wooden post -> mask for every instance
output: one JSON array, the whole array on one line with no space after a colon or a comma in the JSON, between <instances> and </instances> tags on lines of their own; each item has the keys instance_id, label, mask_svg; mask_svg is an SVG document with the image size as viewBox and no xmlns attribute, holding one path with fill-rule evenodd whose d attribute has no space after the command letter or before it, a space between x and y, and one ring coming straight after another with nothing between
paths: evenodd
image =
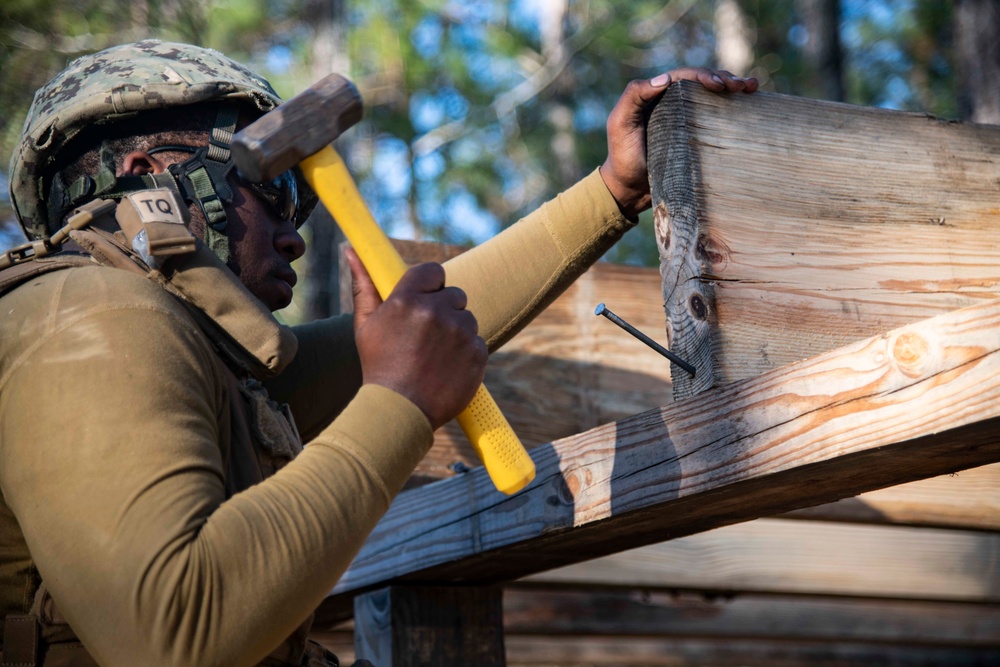
<instances>
[{"instance_id":1,"label":"wooden post","mask_svg":"<svg viewBox=\"0 0 1000 667\"><path fill-rule=\"evenodd\" d=\"M693 380L683 371L673 373L675 399L777 368L891 329L1000 296L1000 213L996 178L1000 170L1000 127L946 122L921 114L853 106L766 93L718 95L686 81L669 89L650 117L649 164L670 348L699 368Z\"/></svg>"},{"instance_id":2,"label":"wooden post","mask_svg":"<svg viewBox=\"0 0 1000 667\"><path fill-rule=\"evenodd\" d=\"M381 667L502 667L506 664L503 638L502 591L499 587L421 586L391 586L358 596L354 601L356 657L366 659Z\"/></svg>"}]
</instances>

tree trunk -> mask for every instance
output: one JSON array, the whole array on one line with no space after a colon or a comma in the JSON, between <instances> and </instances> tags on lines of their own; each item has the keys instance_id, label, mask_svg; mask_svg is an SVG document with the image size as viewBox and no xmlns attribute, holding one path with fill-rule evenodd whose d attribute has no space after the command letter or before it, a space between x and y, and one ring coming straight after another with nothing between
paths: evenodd
<instances>
[{"instance_id":1,"label":"tree trunk","mask_svg":"<svg viewBox=\"0 0 1000 667\"><path fill-rule=\"evenodd\" d=\"M960 82L959 104L963 117L977 123L1000 124L1000 7L995 0L956 0L954 7L954 27L958 74Z\"/></svg>"},{"instance_id":2,"label":"tree trunk","mask_svg":"<svg viewBox=\"0 0 1000 667\"><path fill-rule=\"evenodd\" d=\"M840 19L840 0L797 0L797 7L804 26L808 34L808 40L804 47L804 54L810 66L810 87L812 94L821 99L836 101L844 101L845 91L839 27Z\"/></svg>"},{"instance_id":3,"label":"tree trunk","mask_svg":"<svg viewBox=\"0 0 1000 667\"><path fill-rule=\"evenodd\" d=\"M340 312L338 245L345 239L329 214L322 205L318 205L308 221L311 238L311 247L308 258L304 315L306 321L324 318ZM308 0L307 15L313 17L315 29L312 42L312 77L315 81L333 72L345 75L349 74L349 61L346 36L346 0ZM348 152L348 142L342 137L335 143L342 155Z\"/></svg>"},{"instance_id":4,"label":"tree trunk","mask_svg":"<svg viewBox=\"0 0 1000 667\"><path fill-rule=\"evenodd\" d=\"M554 98L548 101L548 110L546 118L552 129L550 147L557 162L561 189L568 188L582 177L582 169L578 156L571 100L575 93L571 69L567 67L561 73L553 86ZM547 0L540 4L539 21L542 54L546 64L561 63L571 56L567 53L565 27L569 6L568 0Z\"/></svg>"},{"instance_id":5,"label":"tree trunk","mask_svg":"<svg viewBox=\"0 0 1000 667\"><path fill-rule=\"evenodd\" d=\"M740 76L748 75L753 65L756 39L755 28L738 0L718 0L714 16L716 39L716 57L719 68Z\"/></svg>"}]
</instances>

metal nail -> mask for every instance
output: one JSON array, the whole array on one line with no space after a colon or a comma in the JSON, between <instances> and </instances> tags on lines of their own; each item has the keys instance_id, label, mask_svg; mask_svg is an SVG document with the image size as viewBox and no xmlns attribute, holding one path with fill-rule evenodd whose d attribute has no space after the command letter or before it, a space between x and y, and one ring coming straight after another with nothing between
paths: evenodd
<instances>
[{"instance_id":1,"label":"metal nail","mask_svg":"<svg viewBox=\"0 0 1000 667\"><path fill-rule=\"evenodd\" d=\"M696 368L656 342L606 308L605 303L599 303L595 310L595 315L601 315L613 322L623 329L684 370L693 377L696 375Z\"/></svg>"}]
</instances>

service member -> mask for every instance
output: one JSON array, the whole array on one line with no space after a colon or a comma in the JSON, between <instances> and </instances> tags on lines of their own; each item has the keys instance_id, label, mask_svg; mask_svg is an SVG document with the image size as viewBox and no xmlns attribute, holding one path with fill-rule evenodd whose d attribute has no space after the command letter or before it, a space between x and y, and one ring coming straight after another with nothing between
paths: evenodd
<instances>
[{"instance_id":1,"label":"service member","mask_svg":"<svg viewBox=\"0 0 1000 667\"><path fill-rule=\"evenodd\" d=\"M288 306L297 275L290 265L306 251L298 230L315 199L297 173L291 171L267 183L248 183L233 166L228 147L234 131L281 103L268 81L216 51L147 39L77 59L37 93L10 167L12 203L31 244L9 253L0 276L0 606L5 617L4 662L52 665L333 665L335 658L307 640L310 615L341 575L431 443L432 432L463 409L482 380L487 353L507 340L625 233L650 201L645 161L645 123L651 105L673 80L695 79L713 91L754 91L757 81L689 67L629 85L609 118L609 156L603 165L566 192L490 241L444 265L426 264L410 269L384 304L355 256L348 257L355 280L355 314L290 328L280 325L270 312Z\"/></svg>"}]
</instances>

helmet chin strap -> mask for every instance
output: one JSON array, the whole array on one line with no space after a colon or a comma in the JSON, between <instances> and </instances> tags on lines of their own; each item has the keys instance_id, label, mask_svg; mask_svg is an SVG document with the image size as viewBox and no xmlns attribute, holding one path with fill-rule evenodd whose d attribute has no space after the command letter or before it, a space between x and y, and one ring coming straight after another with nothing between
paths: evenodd
<instances>
[{"instance_id":1,"label":"helmet chin strap","mask_svg":"<svg viewBox=\"0 0 1000 667\"><path fill-rule=\"evenodd\" d=\"M233 202L233 193L228 181L228 174L233 168L230 146L238 118L237 106L227 106L219 109L209 140L209 145L197 149L193 156L182 163L171 165L168 169L175 177L185 203L197 202L206 220L204 243L224 262L229 262L229 243L226 235L227 221L225 206Z\"/></svg>"},{"instance_id":2,"label":"helmet chin strap","mask_svg":"<svg viewBox=\"0 0 1000 667\"><path fill-rule=\"evenodd\" d=\"M82 176L68 187L60 172L53 180L49 198L50 219L61 219L64 212L76 207L85 200L96 198L119 198L127 193L156 188L168 187L186 204L197 203L206 221L204 242L224 263L229 261L229 244L226 232L228 222L225 207L233 202L234 194L228 182L228 174L233 168L229 146L236 127L239 109L235 106L225 106L219 110L212 128L208 145L199 147L176 145L159 146L149 150L150 155L158 152L177 151L191 153L191 157L183 162L170 165L166 173L116 177L114 158L107 143L102 144L100 152L100 167L96 176Z\"/></svg>"}]
</instances>

